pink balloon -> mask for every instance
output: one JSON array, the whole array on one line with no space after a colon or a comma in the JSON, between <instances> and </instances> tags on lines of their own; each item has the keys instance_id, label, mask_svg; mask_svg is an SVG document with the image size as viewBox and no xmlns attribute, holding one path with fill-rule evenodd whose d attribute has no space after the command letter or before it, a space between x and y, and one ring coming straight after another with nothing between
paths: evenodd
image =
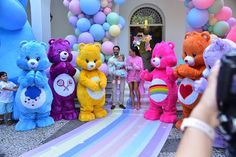
<instances>
[{"instance_id":1,"label":"pink balloon","mask_svg":"<svg viewBox=\"0 0 236 157\"><path fill-rule=\"evenodd\" d=\"M110 41L105 41L102 45L102 52L107 55L112 55L113 54L113 50L114 44Z\"/></svg>"},{"instance_id":2,"label":"pink balloon","mask_svg":"<svg viewBox=\"0 0 236 157\"><path fill-rule=\"evenodd\" d=\"M81 12L80 8L80 4L78 0L72 0L69 5L69 10L75 15L82 13Z\"/></svg>"},{"instance_id":3,"label":"pink balloon","mask_svg":"<svg viewBox=\"0 0 236 157\"><path fill-rule=\"evenodd\" d=\"M72 55L72 61L70 62L74 68L76 65L76 58L79 53L78 51L71 51Z\"/></svg>"},{"instance_id":4,"label":"pink balloon","mask_svg":"<svg viewBox=\"0 0 236 157\"><path fill-rule=\"evenodd\" d=\"M111 10L112 8L112 2L109 2L107 8L108 6Z\"/></svg>"},{"instance_id":5,"label":"pink balloon","mask_svg":"<svg viewBox=\"0 0 236 157\"><path fill-rule=\"evenodd\" d=\"M110 9L112 8L106 7L103 11L105 15L109 15L107 14L111 13L112 10Z\"/></svg>"},{"instance_id":6,"label":"pink balloon","mask_svg":"<svg viewBox=\"0 0 236 157\"><path fill-rule=\"evenodd\" d=\"M197 8L200 9L206 9L210 7L215 1L216 0L192 0L193 5Z\"/></svg>"},{"instance_id":7,"label":"pink balloon","mask_svg":"<svg viewBox=\"0 0 236 157\"><path fill-rule=\"evenodd\" d=\"M69 3L71 3L67 0L63 0L63 4L65 7L69 7Z\"/></svg>"},{"instance_id":8,"label":"pink balloon","mask_svg":"<svg viewBox=\"0 0 236 157\"><path fill-rule=\"evenodd\" d=\"M234 41L236 44L236 26L232 27L228 34L226 38L227 39Z\"/></svg>"},{"instance_id":9,"label":"pink balloon","mask_svg":"<svg viewBox=\"0 0 236 157\"><path fill-rule=\"evenodd\" d=\"M98 69L103 72L107 77L108 75L108 67L106 63L102 63L102 64Z\"/></svg>"},{"instance_id":10,"label":"pink balloon","mask_svg":"<svg viewBox=\"0 0 236 157\"><path fill-rule=\"evenodd\" d=\"M227 21L231 16L232 18L232 9L226 6L224 6L219 13L216 14L215 17L217 19L220 21Z\"/></svg>"}]
</instances>

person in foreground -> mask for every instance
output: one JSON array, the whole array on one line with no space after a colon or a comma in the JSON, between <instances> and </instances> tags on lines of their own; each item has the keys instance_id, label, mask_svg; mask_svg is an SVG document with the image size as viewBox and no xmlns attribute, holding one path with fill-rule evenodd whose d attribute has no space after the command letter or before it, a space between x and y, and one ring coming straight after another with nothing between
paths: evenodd
<instances>
[{"instance_id":1,"label":"person in foreground","mask_svg":"<svg viewBox=\"0 0 236 157\"><path fill-rule=\"evenodd\" d=\"M185 130L183 137L180 143L176 153L176 157L210 157L212 152L212 145L213 141L214 129L215 128L219 125L219 122L217 118L218 112L216 98L216 96L217 78L219 70L219 63L217 63L212 70L210 75L209 78L209 83L207 88L203 95L203 96L199 103L196 107L192 112L190 116L187 120L191 120L191 123L199 124L202 125L202 128L192 127L188 125L182 124L181 128ZM206 131L203 130L205 129Z\"/></svg>"}]
</instances>

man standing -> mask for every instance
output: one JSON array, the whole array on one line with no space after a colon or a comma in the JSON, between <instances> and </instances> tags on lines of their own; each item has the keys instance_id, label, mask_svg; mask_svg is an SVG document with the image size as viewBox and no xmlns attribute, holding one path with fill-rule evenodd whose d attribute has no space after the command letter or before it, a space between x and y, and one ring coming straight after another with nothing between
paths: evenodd
<instances>
[{"instance_id":1,"label":"man standing","mask_svg":"<svg viewBox=\"0 0 236 157\"><path fill-rule=\"evenodd\" d=\"M111 109L114 109L118 103L120 108L125 109L124 102L124 97L125 81L125 77L120 77L119 82L112 82L112 104ZM113 54L114 54L110 59L109 57L108 64L109 74L111 75L112 79L115 79L115 77L119 77L119 76L116 72L117 68L115 63L118 62L118 59L120 55L120 47L118 46L114 46L113 49ZM119 94L119 100L117 100L117 94ZM117 89L117 85L119 89L118 91Z\"/></svg>"}]
</instances>

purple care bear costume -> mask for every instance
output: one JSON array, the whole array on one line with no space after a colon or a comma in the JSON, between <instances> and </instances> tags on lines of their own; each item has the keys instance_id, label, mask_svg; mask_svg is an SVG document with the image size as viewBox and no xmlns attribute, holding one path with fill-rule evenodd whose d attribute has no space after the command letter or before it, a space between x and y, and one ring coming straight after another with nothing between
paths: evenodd
<instances>
[{"instance_id":1,"label":"purple care bear costume","mask_svg":"<svg viewBox=\"0 0 236 157\"><path fill-rule=\"evenodd\" d=\"M204 51L203 57L206 68L203 72L203 77L198 80L194 82L194 90L200 93L203 93L207 87L208 86L208 82L207 79L210 72L215 63L222 58L223 55L230 52L234 49L236 48L236 44L232 41L227 39L223 39L217 38L219 39L215 39ZM215 129L216 136L213 145L213 147L220 148L225 148L227 147L227 143L224 139L223 135L220 131L218 127L217 129Z\"/></svg>"},{"instance_id":2,"label":"purple care bear costume","mask_svg":"<svg viewBox=\"0 0 236 157\"><path fill-rule=\"evenodd\" d=\"M49 47L48 56L49 60L52 64L50 68L50 73L49 84L52 90L54 99L52 105L51 116L57 121L62 119L71 120L77 119L78 114L75 109L74 99L76 95L76 83L73 77L76 73L76 69L71 65L70 61L71 61L73 56L72 56L70 48L70 44L67 40L61 39L51 39L49 42Z\"/></svg>"},{"instance_id":3,"label":"purple care bear costume","mask_svg":"<svg viewBox=\"0 0 236 157\"><path fill-rule=\"evenodd\" d=\"M146 70L141 72L141 79L145 80L146 81L151 81L151 84L149 88L149 95L150 105L149 109L145 112L144 117L145 118L149 120L156 120L160 119L160 121L168 123L173 123L177 121L176 111L177 91L176 77L174 75L173 69L170 67L174 67L177 63L177 59L174 50L174 43L170 42L163 42L156 44L153 51L151 61L152 66L156 68L150 73Z\"/></svg>"}]
</instances>

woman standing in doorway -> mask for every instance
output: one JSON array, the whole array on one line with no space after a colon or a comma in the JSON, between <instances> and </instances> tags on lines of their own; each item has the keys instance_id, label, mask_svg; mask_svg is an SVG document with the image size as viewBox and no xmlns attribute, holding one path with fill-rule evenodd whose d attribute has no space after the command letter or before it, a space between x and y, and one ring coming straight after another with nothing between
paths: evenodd
<instances>
[{"instance_id":1,"label":"woman standing in doorway","mask_svg":"<svg viewBox=\"0 0 236 157\"><path fill-rule=\"evenodd\" d=\"M127 77L127 81L129 86L131 99L132 104L132 108L136 108L138 111L141 107L140 96L139 85L141 80L140 77L140 73L143 69L143 62L141 57L140 56L139 50L137 46L132 46L129 52L129 56L126 62L126 67L128 72ZM137 98L137 107L135 104L134 91Z\"/></svg>"}]
</instances>

